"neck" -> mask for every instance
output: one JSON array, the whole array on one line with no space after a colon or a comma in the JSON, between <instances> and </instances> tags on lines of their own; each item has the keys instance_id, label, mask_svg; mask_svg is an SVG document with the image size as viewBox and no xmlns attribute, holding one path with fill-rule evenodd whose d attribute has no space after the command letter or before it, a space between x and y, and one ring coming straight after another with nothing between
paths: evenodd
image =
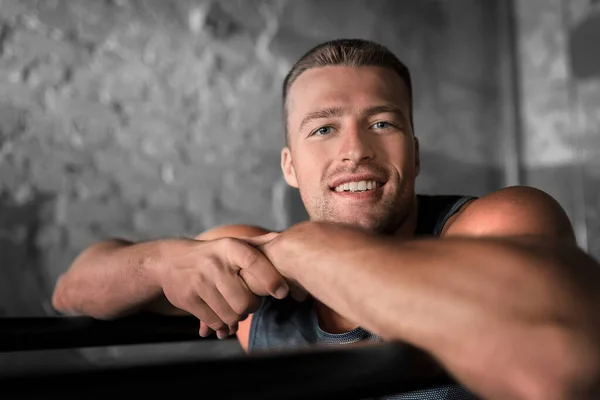
<instances>
[{"instance_id":1,"label":"neck","mask_svg":"<svg viewBox=\"0 0 600 400\"><path fill-rule=\"evenodd\" d=\"M327 306L315 299L315 303L319 326L323 330L329 333L336 334L344 333L352 330L358 327L358 324L348 320ZM414 237L417 226L418 216L418 202L415 195L410 205L410 210L397 229L394 231L393 236L402 239L409 239Z\"/></svg>"},{"instance_id":2,"label":"neck","mask_svg":"<svg viewBox=\"0 0 600 400\"><path fill-rule=\"evenodd\" d=\"M409 210L406 215L404 219L400 222L398 226L392 235L400 239L410 239L414 237L417 227L419 206L417 197L414 195L409 206Z\"/></svg>"}]
</instances>

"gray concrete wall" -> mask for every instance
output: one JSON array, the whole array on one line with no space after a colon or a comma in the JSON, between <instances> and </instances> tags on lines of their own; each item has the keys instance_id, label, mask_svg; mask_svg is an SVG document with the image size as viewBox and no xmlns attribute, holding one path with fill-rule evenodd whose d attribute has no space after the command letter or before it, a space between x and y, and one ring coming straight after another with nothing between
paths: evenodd
<instances>
[{"instance_id":1,"label":"gray concrete wall","mask_svg":"<svg viewBox=\"0 0 600 400\"><path fill-rule=\"evenodd\" d=\"M0 207L2 249L4 262L0 309L6 315L36 315L51 312L48 301L54 282L83 248L110 235L142 240L168 236L191 236L218 224L249 223L279 230L306 217L296 192L284 185L279 167L279 154L283 141L280 107L282 77L296 59L316 43L339 37L372 38L390 47L413 69L415 84L415 121L423 152L423 171L418 183L421 191L482 193L498 186L496 147L498 118L497 82L492 78L497 60L493 8L476 1L367 2L362 0L340 1L151 1L28 1L5 0L0 5Z\"/></svg>"},{"instance_id":2,"label":"gray concrete wall","mask_svg":"<svg viewBox=\"0 0 600 400\"><path fill-rule=\"evenodd\" d=\"M587 0L521 0L516 2L518 34L518 53L524 134L522 138L522 165L525 184L536 186L547 191L559 200L568 213L574 225L581 246L589 251L595 258L600 258L600 65L599 59L600 27L600 4Z\"/></svg>"},{"instance_id":3,"label":"gray concrete wall","mask_svg":"<svg viewBox=\"0 0 600 400\"><path fill-rule=\"evenodd\" d=\"M413 70L415 85L415 121L422 148L423 170L417 185L422 192L465 192L479 194L499 187L497 147L499 116L494 8L475 0L447 1L285 0L173 0L55 1L1 0L0 5L0 260L0 316L52 315L49 299L55 281L79 252L92 243L115 235L139 241L168 236L191 236L213 226L230 223L251 223L278 230L307 217L298 196L281 178L279 154L283 141L280 104L282 78L295 60L318 42L341 37L359 37L377 40L393 49ZM230 354L241 350L234 344L189 345L95 349L73 355L99 364L135 357L149 360L175 354ZM40 357L30 354L17 359L21 365L29 365ZM50 360L72 360L64 354L53 352ZM15 359L3 357L4 361L15 366Z\"/></svg>"}]
</instances>

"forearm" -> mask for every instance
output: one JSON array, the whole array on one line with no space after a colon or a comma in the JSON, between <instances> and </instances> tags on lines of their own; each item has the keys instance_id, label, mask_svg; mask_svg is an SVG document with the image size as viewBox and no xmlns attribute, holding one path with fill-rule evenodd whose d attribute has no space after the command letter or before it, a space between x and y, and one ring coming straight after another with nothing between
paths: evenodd
<instances>
[{"instance_id":1,"label":"forearm","mask_svg":"<svg viewBox=\"0 0 600 400\"><path fill-rule=\"evenodd\" d=\"M515 380L505 372L539 371L544 377L552 372L543 371L546 366L577 360L581 364L594 364L596 360L584 360L586 351L597 350L590 337L596 328L585 324L597 324L597 317L590 316L598 306L597 274L591 271L598 266L576 249L562 250L557 246L553 249L497 239L491 240L462 238L400 242L345 228L319 225L290 232L298 237L286 246L284 235L281 239L281 248L274 265L281 266L316 298L346 318L388 339L406 341L429 352L462 378L482 380L493 374ZM586 279L579 273L586 268L590 270ZM493 365L503 366L499 371L490 371ZM561 346L569 349L569 354L561 354ZM475 377L466 377L474 371L482 375Z\"/></svg>"},{"instance_id":2,"label":"forearm","mask_svg":"<svg viewBox=\"0 0 600 400\"><path fill-rule=\"evenodd\" d=\"M109 319L145 310L166 313L174 311L174 307L170 306L164 297L159 280L159 269L164 268L169 259L179 252L188 250L190 239L168 239L135 244L119 240L110 240L95 244L83 251L74 261L70 268L58 279L52 298L53 306L60 312L68 314L87 315L102 319Z\"/></svg>"},{"instance_id":3,"label":"forearm","mask_svg":"<svg viewBox=\"0 0 600 400\"><path fill-rule=\"evenodd\" d=\"M388 338L415 341L427 344L429 337L438 344L440 328L469 332L466 323L492 314L497 315L522 313L537 317L561 312L560 308L570 308L572 301L562 285L565 281L557 282L555 261L550 257L540 257L526 247L499 240L452 238L441 240L385 241L355 232L328 232L318 249L305 248L301 263L294 268L293 277L319 300L348 318Z\"/></svg>"}]
</instances>

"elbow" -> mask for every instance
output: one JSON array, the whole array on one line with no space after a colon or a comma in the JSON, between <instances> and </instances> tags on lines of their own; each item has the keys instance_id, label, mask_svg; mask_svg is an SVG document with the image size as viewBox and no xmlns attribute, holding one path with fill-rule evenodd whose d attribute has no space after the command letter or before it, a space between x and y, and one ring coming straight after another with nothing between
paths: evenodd
<instances>
[{"instance_id":1,"label":"elbow","mask_svg":"<svg viewBox=\"0 0 600 400\"><path fill-rule=\"evenodd\" d=\"M58 279L54 288L51 298L51 303L53 308L60 313L66 312L63 298L64 297L63 292L63 288L62 281L64 277L62 274Z\"/></svg>"},{"instance_id":2,"label":"elbow","mask_svg":"<svg viewBox=\"0 0 600 400\"><path fill-rule=\"evenodd\" d=\"M64 312L63 304L60 292L58 289L58 282L57 285L54 290L51 297L51 304L54 310L60 313Z\"/></svg>"},{"instance_id":3,"label":"elbow","mask_svg":"<svg viewBox=\"0 0 600 400\"><path fill-rule=\"evenodd\" d=\"M67 271L62 274L57 280L51 296L51 304L54 310L62 314L73 316L78 315L83 315L98 319L111 319L116 316L108 311L103 302L97 302L98 286L94 271L104 258L104 254L108 251L131 244L129 242L114 239L94 244L83 251L77 256Z\"/></svg>"},{"instance_id":4,"label":"elbow","mask_svg":"<svg viewBox=\"0 0 600 400\"><path fill-rule=\"evenodd\" d=\"M63 275L58 280L51 297L51 304L54 310L63 315L68 316L85 316L101 320L109 320L119 316L104 312L101 308L95 307L91 307L89 304L85 306L78 297L75 290L68 281L69 281L68 277Z\"/></svg>"},{"instance_id":5,"label":"elbow","mask_svg":"<svg viewBox=\"0 0 600 400\"><path fill-rule=\"evenodd\" d=\"M68 316L85 316L100 320L110 320L121 316L116 313L111 313L104 307L98 307L94 302L90 302L86 297L81 295L81 288L76 287L67 273L63 275L58 279L51 297L51 303L54 310L63 315Z\"/></svg>"},{"instance_id":6,"label":"elbow","mask_svg":"<svg viewBox=\"0 0 600 400\"><path fill-rule=\"evenodd\" d=\"M69 293L70 291L68 283L65 275L63 273L58 279L54 288L51 298L51 304L54 310L61 314L74 315L79 314L70 299Z\"/></svg>"}]
</instances>

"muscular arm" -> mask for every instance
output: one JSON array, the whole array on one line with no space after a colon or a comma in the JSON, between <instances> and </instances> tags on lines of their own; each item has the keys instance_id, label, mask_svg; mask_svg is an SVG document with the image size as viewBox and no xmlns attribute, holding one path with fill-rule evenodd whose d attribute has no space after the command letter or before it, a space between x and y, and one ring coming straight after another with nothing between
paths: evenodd
<instances>
[{"instance_id":1,"label":"muscular arm","mask_svg":"<svg viewBox=\"0 0 600 400\"><path fill-rule=\"evenodd\" d=\"M197 244L197 240L209 240L225 237L257 236L267 233L265 229L244 225L230 225L211 229L199 235L194 239L164 239L140 243L136 243L113 239L94 244L83 251L73 262L67 271L58 279L52 298L53 307L60 312L68 314L82 314L101 319L109 319L123 316L141 311L148 311L170 315L184 314L183 311L171 305L165 297L157 277L156 269L162 267Z\"/></svg>"},{"instance_id":2,"label":"muscular arm","mask_svg":"<svg viewBox=\"0 0 600 400\"><path fill-rule=\"evenodd\" d=\"M577 248L568 219L553 200L538 190L514 187L477 200L448 228L443 239L400 241L343 226L311 223L301 224L285 232L263 249L284 275L296 280L320 301L346 318L388 339L408 342L430 353L460 381L485 398L495 399L514 398L539 399L590 398L593 385L598 383L600 341L599 337L600 271L598 264Z\"/></svg>"},{"instance_id":3,"label":"muscular arm","mask_svg":"<svg viewBox=\"0 0 600 400\"><path fill-rule=\"evenodd\" d=\"M112 239L94 244L80 253L66 272L59 277L52 296L52 302L55 309L64 314L87 315L101 319L111 319L144 310L156 301L162 294L162 290L154 274L152 266L159 258L168 257L168 253L182 251L187 244L187 240L160 240L142 243L134 243L124 240Z\"/></svg>"}]
</instances>

